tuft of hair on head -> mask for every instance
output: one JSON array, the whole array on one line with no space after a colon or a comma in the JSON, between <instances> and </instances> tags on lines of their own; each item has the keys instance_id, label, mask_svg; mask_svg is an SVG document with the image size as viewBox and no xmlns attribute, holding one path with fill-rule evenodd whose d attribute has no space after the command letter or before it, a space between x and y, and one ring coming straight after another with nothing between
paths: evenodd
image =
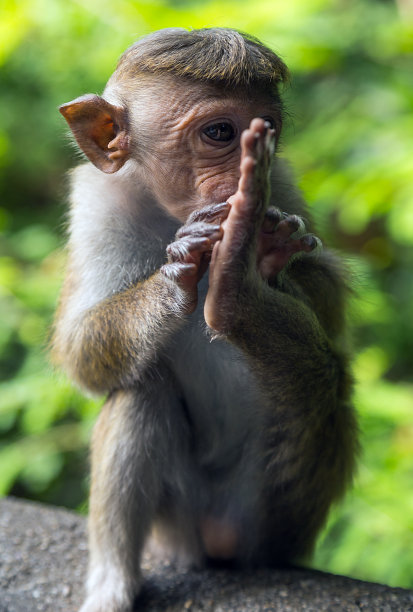
<instances>
[{"instance_id":1,"label":"tuft of hair on head","mask_svg":"<svg viewBox=\"0 0 413 612\"><path fill-rule=\"evenodd\" d=\"M279 84L288 80L288 69L279 57L254 37L230 28L207 28L188 30L181 28L167 28L145 36L127 49L120 59L115 74L117 79L129 78L143 73L158 74L168 74L225 88L239 88L251 91L276 94Z\"/></svg>"}]
</instances>

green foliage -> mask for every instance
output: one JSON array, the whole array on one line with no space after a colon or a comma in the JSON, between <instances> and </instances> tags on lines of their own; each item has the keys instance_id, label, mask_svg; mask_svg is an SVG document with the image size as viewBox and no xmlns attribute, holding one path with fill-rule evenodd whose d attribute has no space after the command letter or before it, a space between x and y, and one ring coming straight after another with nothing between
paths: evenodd
<instances>
[{"instance_id":1,"label":"green foliage","mask_svg":"<svg viewBox=\"0 0 413 612\"><path fill-rule=\"evenodd\" d=\"M122 50L138 36L158 28L172 26L197 27L212 25L236 27L256 35L282 55L292 71L291 85L285 92L287 115L282 148L296 170L302 188L327 241L347 253L356 280L352 311L355 345L356 403L360 414L363 448L355 489L334 512L317 549L314 563L315 567L396 585L413 587L413 497L410 489L413 478L413 316L413 107L412 57L413 45L413 14L408 2L361 0L281 0L277 4L268 0L214 0L203 2L191 0L121 1L96 0L0 0L0 491L79 508L86 498L87 440L101 401L86 399L49 368L47 354L47 340L62 278L64 255L61 251L65 205L64 172L76 161L56 106L87 91L100 92Z\"/></svg>"}]
</instances>

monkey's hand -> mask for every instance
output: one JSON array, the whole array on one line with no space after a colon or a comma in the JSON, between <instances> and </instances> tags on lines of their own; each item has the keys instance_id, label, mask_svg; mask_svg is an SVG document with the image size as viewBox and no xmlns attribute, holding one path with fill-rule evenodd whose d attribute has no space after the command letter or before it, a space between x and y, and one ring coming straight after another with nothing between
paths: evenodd
<instances>
[{"instance_id":1,"label":"monkey's hand","mask_svg":"<svg viewBox=\"0 0 413 612\"><path fill-rule=\"evenodd\" d=\"M198 282L206 272L211 258L212 250L217 241L223 237L223 229L220 223L227 217L230 206L227 202L203 208L192 213L185 224L180 228L175 236L176 240L167 247L168 262L161 268L161 272L168 278L176 282L185 295L188 313L193 312L196 308L198 296L197 289Z\"/></svg>"},{"instance_id":2,"label":"monkey's hand","mask_svg":"<svg viewBox=\"0 0 413 612\"><path fill-rule=\"evenodd\" d=\"M293 254L301 251L310 252L319 244L319 240L309 234L303 235L304 225L300 218L294 215L286 215L274 208L268 209L267 205L270 195L270 185L269 178L272 159L275 147L275 133L263 119L256 118L252 120L249 128L243 132L241 139L241 173L237 192L229 198L230 209L227 217L222 224L224 232L222 238L217 241L212 252L209 277L209 288L204 308L205 320L210 327L219 332L229 331L239 300L240 294L246 289L256 295L260 292L260 286L266 281L273 280L285 266Z\"/></svg>"},{"instance_id":3,"label":"monkey's hand","mask_svg":"<svg viewBox=\"0 0 413 612\"><path fill-rule=\"evenodd\" d=\"M257 268L260 273L262 278L270 281L274 280L277 276L285 267L293 255L299 252L310 252L321 246L321 241L315 236L306 232L305 224L299 216L281 212L280 210L274 207L270 207L267 211L258 236L257 253Z\"/></svg>"}]
</instances>

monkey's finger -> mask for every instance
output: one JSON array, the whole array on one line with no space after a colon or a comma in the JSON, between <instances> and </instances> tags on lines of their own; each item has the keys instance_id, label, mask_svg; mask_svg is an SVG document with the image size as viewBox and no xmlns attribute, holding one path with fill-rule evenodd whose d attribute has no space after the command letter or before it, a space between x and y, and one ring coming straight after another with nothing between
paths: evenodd
<instances>
[{"instance_id":1,"label":"monkey's finger","mask_svg":"<svg viewBox=\"0 0 413 612\"><path fill-rule=\"evenodd\" d=\"M275 247L275 252L282 252L290 257L295 254L299 252L310 252L318 250L322 248L322 243L320 239L312 234L306 234L300 238L288 240L282 247Z\"/></svg>"},{"instance_id":2,"label":"monkey's finger","mask_svg":"<svg viewBox=\"0 0 413 612\"><path fill-rule=\"evenodd\" d=\"M192 263L181 263L175 262L173 263L169 263L164 265L160 268L160 272L166 277L171 280L178 281L185 277L195 277L198 273L198 268L196 264Z\"/></svg>"},{"instance_id":3,"label":"monkey's finger","mask_svg":"<svg viewBox=\"0 0 413 612\"><path fill-rule=\"evenodd\" d=\"M262 232L267 233L273 233L280 222L283 218L283 214L277 207L271 207L266 211L264 220L261 229Z\"/></svg>"},{"instance_id":4,"label":"monkey's finger","mask_svg":"<svg viewBox=\"0 0 413 612\"><path fill-rule=\"evenodd\" d=\"M282 241L283 239L288 240L294 233L296 238L299 238L305 230L305 225L302 219L297 215L288 215L282 220L278 224L275 229L277 236Z\"/></svg>"},{"instance_id":5,"label":"monkey's finger","mask_svg":"<svg viewBox=\"0 0 413 612\"><path fill-rule=\"evenodd\" d=\"M312 234L306 234L300 238L299 241L302 248L301 250L306 252L317 251L321 250L323 247L321 240L316 236Z\"/></svg>"},{"instance_id":6,"label":"monkey's finger","mask_svg":"<svg viewBox=\"0 0 413 612\"><path fill-rule=\"evenodd\" d=\"M316 248L318 239L311 234L307 234L305 225L303 219L297 215L292 215L275 210L274 212L267 211L266 216L262 225L257 248L257 257L259 262L266 254L276 251L282 252L288 256L298 251L304 251L308 252ZM281 213L282 220L274 226L271 225L272 221L276 221Z\"/></svg>"},{"instance_id":7,"label":"monkey's finger","mask_svg":"<svg viewBox=\"0 0 413 612\"><path fill-rule=\"evenodd\" d=\"M256 117L251 120L249 127L245 131L249 131L255 135L263 136L264 137L268 131L268 127L270 127L270 124L263 119L258 117Z\"/></svg>"},{"instance_id":8,"label":"monkey's finger","mask_svg":"<svg viewBox=\"0 0 413 612\"><path fill-rule=\"evenodd\" d=\"M225 219L228 215L230 208L229 202L221 202L223 203L214 204L206 206L200 209L195 211L189 216L187 221L185 225L190 225L197 222L203 222L210 223L214 221L221 221Z\"/></svg>"},{"instance_id":9,"label":"monkey's finger","mask_svg":"<svg viewBox=\"0 0 413 612\"><path fill-rule=\"evenodd\" d=\"M214 242L213 242L207 237L188 236L168 245L167 249L168 259L171 262L176 262L185 260L188 261L188 257L195 253L201 253L212 250Z\"/></svg>"},{"instance_id":10,"label":"monkey's finger","mask_svg":"<svg viewBox=\"0 0 413 612\"><path fill-rule=\"evenodd\" d=\"M196 237L203 238L207 238L214 242L222 235L222 229L220 225L212 224L201 221L200 222L196 222L189 225L184 225L177 231L176 236L177 239L181 239L184 237L190 236L196 238Z\"/></svg>"},{"instance_id":11,"label":"monkey's finger","mask_svg":"<svg viewBox=\"0 0 413 612\"><path fill-rule=\"evenodd\" d=\"M271 124L268 122L265 123L267 130L265 135L264 144L264 148L267 159L268 164L275 152L276 141L276 137L275 130L271 128Z\"/></svg>"},{"instance_id":12,"label":"monkey's finger","mask_svg":"<svg viewBox=\"0 0 413 612\"><path fill-rule=\"evenodd\" d=\"M265 200L269 192L268 183L271 159L275 146L275 132L266 127L266 123L262 120L254 119L251 123L251 127L243 132L241 139L242 158L240 167L241 173L239 184L239 190L247 194L254 194L262 197L257 199Z\"/></svg>"},{"instance_id":13,"label":"monkey's finger","mask_svg":"<svg viewBox=\"0 0 413 612\"><path fill-rule=\"evenodd\" d=\"M318 249L322 248L322 243L317 237L311 234L307 234L299 239L290 239L282 244L278 242L263 255L259 257L258 268L262 277L266 279L273 278L282 271L294 255L301 252L314 252Z\"/></svg>"},{"instance_id":14,"label":"monkey's finger","mask_svg":"<svg viewBox=\"0 0 413 612\"><path fill-rule=\"evenodd\" d=\"M249 155L244 155L240 165L240 170L241 174L238 187L238 191L248 195L256 195L257 189L258 162L254 157Z\"/></svg>"},{"instance_id":15,"label":"monkey's finger","mask_svg":"<svg viewBox=\"0 0 413 612\"><path fill-rule=\"evenodd\" d=\"M269 197L269 165L263 155L264 149L264 141L268 130L263 119L254 119L248 129L244 131L241 137L241 153L240 176L237 192L228 199L231 207L228 217L223 223L224 235L218 245L220 249L214 248L211 264L214 272L215 286L224 287L227 283L226 276L236 276L240 275L250 257L254 242L254 238L260 231L266 211L266 204Z\"/></svg>"},{"instance_id":16,"label":"monkey's finger","mask_svg":"<svg viewBox=\"0 0 413 612\"><path fill-rule=\"evenodd\" d=\"M249 153L253 157L262 165L264 163L268 166L275 151L275 130L272 128L270 123L260 118L256 118L251 121L249 128L244 131L242 143L245 153Z\"/></svg>"}]
</instances>

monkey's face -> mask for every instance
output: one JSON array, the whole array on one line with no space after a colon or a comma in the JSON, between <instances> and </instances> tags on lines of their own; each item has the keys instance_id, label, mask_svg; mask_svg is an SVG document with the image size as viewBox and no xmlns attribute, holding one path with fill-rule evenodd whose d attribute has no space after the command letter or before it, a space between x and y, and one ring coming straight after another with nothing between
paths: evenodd
<instances>
[{"instance_id":1,"label":"monkey's face","mask_svg":"<svg viewBox=\"0 0 413 612\"><path fill-rule=\"evenodd\" d=\"M141 75L128 81L117 80L115 73L109 82L104 98L91 94L79 98L60 107L80 147L93 164L106 173L114 173L122 168L127 160L131 163L124 167L124 172L137 172L139 179L138 189L146 188L169 214L184 222L193 211L206 205L225 201L236 191L240 174L240 138L243 131L248 128L252 119L256 117L266 118L279 132L280 124L279 109L269 96L252 97L241 91L231 91L168 76Z\"/></svg>"},{"instance_id":2,"label":"monkey's face","mask_svg":"<svg viewBox=\"0 0 413 612\"><path fill-rule=\"evenodd\" d=\"M263 117L275 126L277 111L269 100L259 99L252 100L241 94L235 95L212 87L174 80L170 77L162 77L150 86L142 99L138 96L136 103L132 105L131 154L142 167L145 182L160 204L171 215L184 222L193 210L209 204L225 201L236 191L240 174L240 136L254 117ZM147 95L151 89L153 95Z\"/></svg>"}]
</instances>

